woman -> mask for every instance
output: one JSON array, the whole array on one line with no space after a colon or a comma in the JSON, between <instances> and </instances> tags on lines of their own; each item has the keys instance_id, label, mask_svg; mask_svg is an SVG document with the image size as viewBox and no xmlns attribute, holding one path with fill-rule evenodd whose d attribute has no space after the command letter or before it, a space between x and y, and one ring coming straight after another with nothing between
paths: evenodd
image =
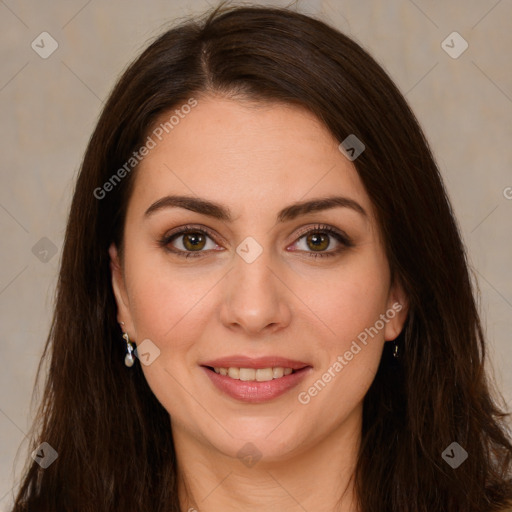
<instances>
[{"instance_id":1,"label":"woman","mask_svg":"<svg viewBox=\"0 0 512 512\"><path fill-rule=\"evenodd\" d=\"M246 7L214 10L206 19L189 21L163 34L127 69L113 90L87 148L72 203L62 260L55 314L45 353L51 362L31 459L13 510L226 511L234 510L385 511L497 511L512 506L511 441L484 372L485 345L461 240L438 170L419 126L401 94L377 63L353 41L321 22L289 10Z\"/></svg>"}]
</instances>

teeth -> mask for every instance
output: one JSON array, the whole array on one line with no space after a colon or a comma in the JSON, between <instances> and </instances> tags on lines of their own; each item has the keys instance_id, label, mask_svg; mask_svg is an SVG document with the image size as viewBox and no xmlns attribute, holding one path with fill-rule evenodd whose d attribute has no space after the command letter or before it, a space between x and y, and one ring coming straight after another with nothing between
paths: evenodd
<instances>
[{"instance_id":1,"label":"teeth","mask_svg":"<svg viewBox=\"0 0 512 512\"><path fill-rule=\"evenodd\" d=\"M284 374L284 368L282 367L275 367L277 368L273 368L273 378L279 378L283 376Z\"/></svg>"},{"instance_id":2,"label":"teeth","mask_svg":"<svg viewBox=\"0 0 512 512\"><path fill-rule=\"evenodd\" d=\"M248 381L257 381L259 382L268 381L289 375L293 372L293 368L273 367L259 369L249 368L239 368L233 367L227 368L215 367L214 371L218 374L230 377L237 380Z\"/></svg>"},{"instance_id":3,"label":"teeth","mask_svg":"<svg viewBox=\"0 0 512 512\"><path fill-rule=\"evenodd\" d=\"M228 376L234 379L240 379L240 369L238 368L230 367L228 370Z\"/></svg>"},{"instance_id":4,"label":"teeth","mask_svg":"<svg viewBox=\"0 0 512 512\"><path fill-rule=\"evenodd\" d=\"M262 381L260 382L273 380L273 369L271 368L266 368L264 369L258 369L254 371L256 381Z\"/></svg>"}]
</instances>

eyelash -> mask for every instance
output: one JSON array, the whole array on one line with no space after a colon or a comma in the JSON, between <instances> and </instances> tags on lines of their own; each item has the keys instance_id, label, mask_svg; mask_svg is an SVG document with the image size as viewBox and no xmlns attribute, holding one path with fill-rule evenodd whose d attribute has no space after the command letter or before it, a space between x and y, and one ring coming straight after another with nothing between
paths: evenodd
<instances>
[{"instance_id":1,"label":"eyelash","mask_svg":"<svg viewBox=\"0 0 512 512\"><path fill-rule=\"evenodd\" d=\"M307 256L314 258L336 256L346 248L352 247L354 245L351 239L344 233L326 225L317 225L299 233L297 241L312 233L322 233L331 235L345 247L327 252L312 252L306 251ZM201 228L187 225L183 227L180 231L163 236L158 242L159 246L178 256L187 258L192 257L203 257L206 251L183 251L179 249L172 249L167 246L176 238L191 233L199 233L209 237L215 242L215 236L211 231L205 228Z\"/></svg>"}]
</instances>

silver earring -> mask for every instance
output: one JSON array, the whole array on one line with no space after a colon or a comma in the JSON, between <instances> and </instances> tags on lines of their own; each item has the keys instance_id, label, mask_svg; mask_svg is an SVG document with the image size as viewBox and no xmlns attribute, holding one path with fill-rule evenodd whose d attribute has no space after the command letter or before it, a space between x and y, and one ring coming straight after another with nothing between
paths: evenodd
<instances>
[{"instance_id":1,"label":"silver earring","mask_svg":"<svg viewBox=\"0 0 512 512\"><path fill-rule=\"evenodd\" d=\"M130 341L129 338L128 333L124 332L122 336L125 339L127 347L127 352L125 356L124 362L127 367L132 367L135 361L133 354L134 350L133 345Z\"/></svg>"}]
</instances>

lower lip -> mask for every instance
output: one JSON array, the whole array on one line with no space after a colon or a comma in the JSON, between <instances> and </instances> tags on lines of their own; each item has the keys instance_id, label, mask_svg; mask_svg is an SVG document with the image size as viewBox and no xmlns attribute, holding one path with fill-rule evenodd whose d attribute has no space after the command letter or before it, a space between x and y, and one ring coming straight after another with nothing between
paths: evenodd
<instances>
[{"instance_id":1,"label":"lower lip","mask_svg":"<svg viewBox=\"0 0 512 512\"><path fill-rule=\"evenodd\" d=\"M206 367L202 367L215 386L221 391L233 398L244 402L253 403L259 403L268 401L276 398L282 395L296 386L302 381L312 368L309 366L295 372L277 379L262 382L254 381L243 381L231 378L217 373L211 370Z\"/></svg>"}]
</instances>

